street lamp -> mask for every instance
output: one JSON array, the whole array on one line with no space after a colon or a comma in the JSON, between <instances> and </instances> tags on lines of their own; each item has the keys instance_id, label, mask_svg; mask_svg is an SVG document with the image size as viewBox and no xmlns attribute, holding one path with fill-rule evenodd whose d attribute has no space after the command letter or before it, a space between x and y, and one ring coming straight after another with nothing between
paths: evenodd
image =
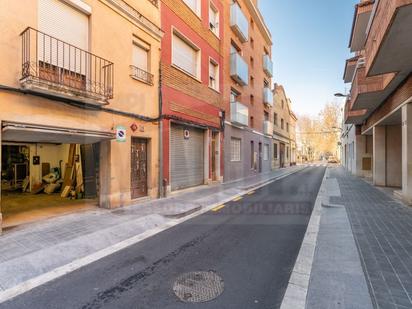
<instances>
[{"instance_id":1,"label":"street lamp","mask_svg":"<svg viewBox=\"0 0 412 309\"><path fill-rule=\"evenodd\" d=\"M345 98L349 97L349 94L335 93L334 96L337 97L347 97Z\"/></svg>"}]
</instances>

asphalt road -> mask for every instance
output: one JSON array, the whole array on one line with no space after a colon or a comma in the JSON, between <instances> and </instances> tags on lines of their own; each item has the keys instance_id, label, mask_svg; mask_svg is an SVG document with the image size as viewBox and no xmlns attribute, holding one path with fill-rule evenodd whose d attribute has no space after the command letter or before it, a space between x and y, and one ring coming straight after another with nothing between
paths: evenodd
<instances>
[{"instance_id":1,"label":"asphalt road","mask_svg":"<svg viewBox=\"0 0 412 309\"><path fill-rule=\"evenodd\" d=\"M224 208L204 214L94 263L0 305L1 309L24 308L36 309L55 308L125 308L144 309L183 308L222 309L279 308L285 292L290 274L293 268L325 170L325 167L309 167L297 173L277 181L262 188L238 201L227 203ZM215 271L224 280L224 291L218 298L205 303L185 303L178 299L173 292L173 285L177 277L189 271Z\"/></svg>"}]
</instances>

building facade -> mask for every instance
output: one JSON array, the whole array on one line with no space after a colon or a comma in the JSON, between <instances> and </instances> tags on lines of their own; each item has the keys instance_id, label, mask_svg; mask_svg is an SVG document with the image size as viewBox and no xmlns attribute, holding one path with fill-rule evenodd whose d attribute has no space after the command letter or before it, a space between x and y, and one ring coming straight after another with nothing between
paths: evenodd
<instances>
[{"instance_id":1,"label":"building facade","mask_svg":"<svg viewBox=\"0 0 412 309\"><path fill-rule=\"evenodd\" d=\"M395 193L408 203L412 203L412 171L409 167L412 161L411 151L412 147L410 135L412 124L412 108L410 104L412 100L412 41L410 37L412 1L404 0L381 0L379 1L362 1L356 6L349 47L356 55L346 61L344 77L345 82L351 83L351 91L345 106L345 123L351 126L351 137L348 144L344 139L342 147L348 152L346 162L351 158L356 164L349 167L354 174L361 176L366 174L371 176L375 185L399 188ZM348 151L350 144L354 145Z\"/></svg>"},{"instance_id":2,"label":"building facade","mask_svg":"<svg viewBox=\"0 0 412 309\"><path fill-rule=\"evenodd\" d=\"M274 99L274 106L272 111L273 115L273 147L272 168L277 169L297 164L296 128L297 118L293 112L291 106L291 100L288 98L282 85L275 84L273 89Z\"/></svg>"},{"instance_id":3,"label":"building facade","mask_svg":"<svg viewBox=\"0 0 412 309\"><path fill-rule=\"evenodd\" d=\"M273 71L273 64L271 58L272 39L269 31L258 8L256 0L242 0L236 1L224 0L224 14L225 18L224 31L225 35L223 47L224 61L224 77L225 128L224 181L231 181L254 175L271 170L273 123L272 117L273 95L271 88Z\"/></svg>"},{"instance_id":4,"label":"building facade","mask_svg":"<svg viewBox=\"0 0 412 309\"><path fill-rule=\"evenodd\" d=\"M159 97L159 67L162 32L160 28L160 4L154 0L83 0L24 0L20 1L1 1L0 6L0 26L3 30L0 39L0 63L8 70L0 70L1 173L2 179L0 222L3 214L3 224L19 211L20 205L31 205L33 212L48 203L65 203L68 210L68 196L76 201L108 208L123 206L143 197L158 197ZM44 190L54 190L55 194L47 196L43 193L33 195Z\"/></svg>"},{"instance_id":5,"label":"building facade","mask_svg":"<svg viewBox=\"0 0 412 309\"><path fill-rule=\"evenodd\" d=\"M222 180L223 172L222 148L223 144L223 57L224 17L223 2L219 0L162 0L161 21L164 36L162 42L161 69L162 73L162 124L163 184L165 193Z\"/></svg>"}]
</instances>

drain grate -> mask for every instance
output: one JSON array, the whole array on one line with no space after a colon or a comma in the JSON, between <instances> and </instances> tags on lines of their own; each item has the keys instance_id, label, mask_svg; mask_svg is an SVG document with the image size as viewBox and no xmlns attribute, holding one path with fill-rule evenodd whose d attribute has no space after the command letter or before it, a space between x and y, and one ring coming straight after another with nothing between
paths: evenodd
<instances>
[{"instance_id":1,"label":"drain grate","mask_svg":"<svg viewBox=\"0 0 412 309\"><path fill-rule=\"evenodd\" d=\"M224 283L222 278L217 275L214 271L208 271L206 272L192 272L186 273L178 277L173 286L173 290L176 295L181 301L191 303L195 303L211 301L221 295L224 289Z\"/></svg>"}]
</instances>

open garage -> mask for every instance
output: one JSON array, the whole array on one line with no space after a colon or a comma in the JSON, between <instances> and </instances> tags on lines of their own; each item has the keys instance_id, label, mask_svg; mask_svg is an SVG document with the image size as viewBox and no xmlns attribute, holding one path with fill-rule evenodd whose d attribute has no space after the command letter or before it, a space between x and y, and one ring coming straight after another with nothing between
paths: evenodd
<instances>
[{"instance_id":1,"label":"open garage","mask_svg":"<svg viewBox=\"0 0 412 309\"><path fill-rule=\"evenodd\" d=\"M99 205L99 199L100 142L112 139L114 135L110 132L98 132L94 131L42 126L8 122L2 122L1 162L1 209L3 217L3 228L8 228L25 223L55 216L90 209Z\"/></svg>"}]
</instances>

